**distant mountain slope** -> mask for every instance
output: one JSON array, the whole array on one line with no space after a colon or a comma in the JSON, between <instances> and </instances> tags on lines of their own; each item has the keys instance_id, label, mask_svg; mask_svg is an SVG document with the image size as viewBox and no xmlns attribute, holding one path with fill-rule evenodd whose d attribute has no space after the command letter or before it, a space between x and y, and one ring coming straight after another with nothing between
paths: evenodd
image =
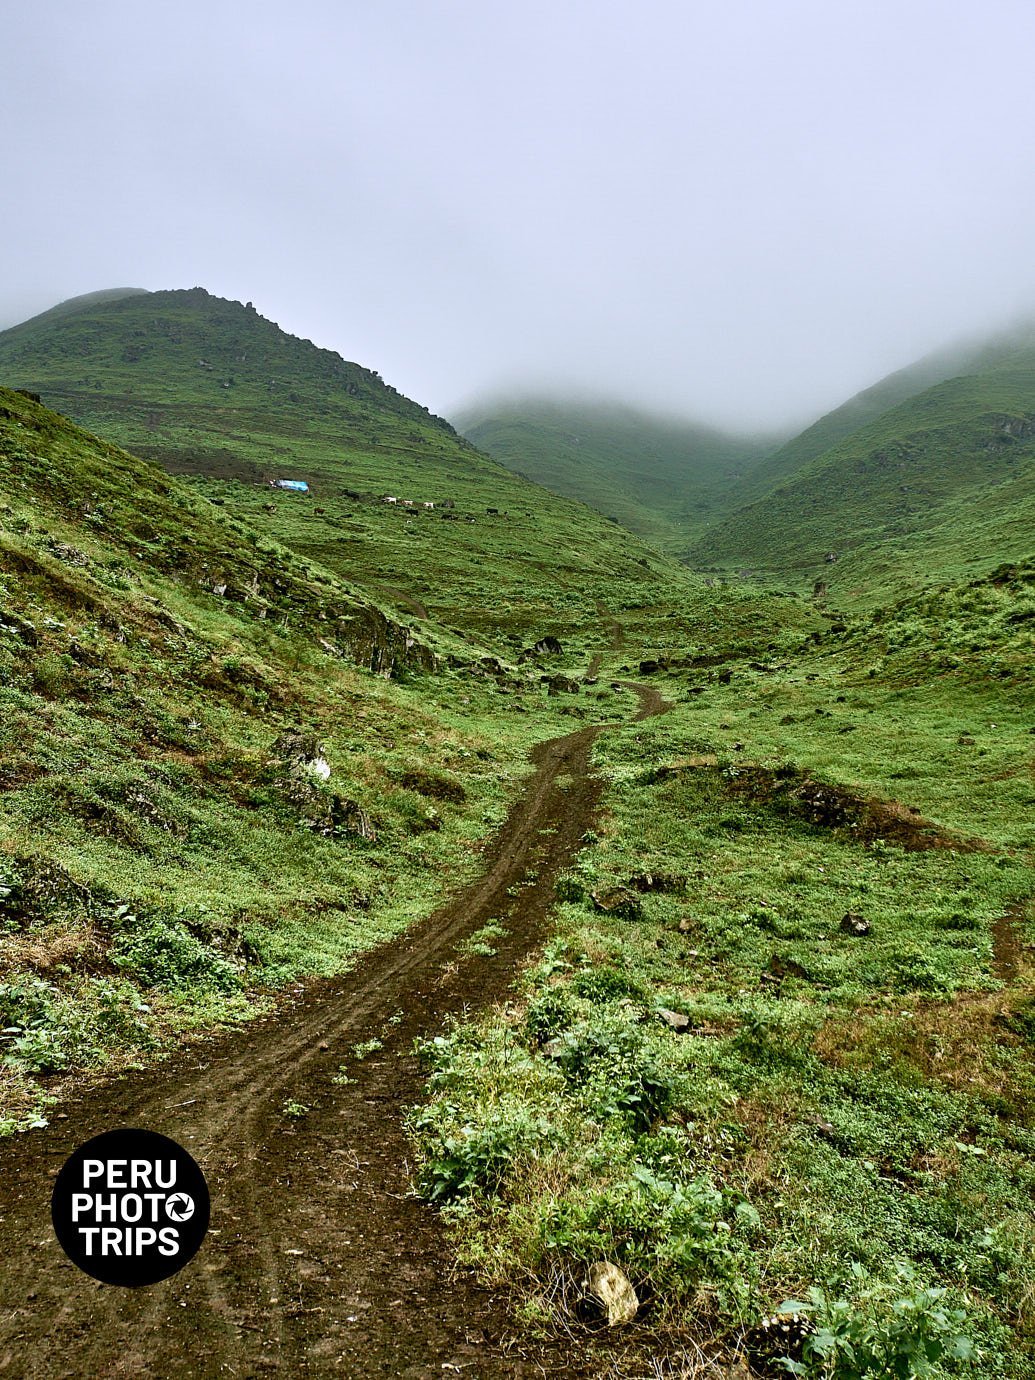
<instances>
[{"instance_id":1,"label":"distant mountain slope","mask_svg":"<svg viewBox=\"0 0 1035 1380\"><path fill-rule=\"evenodd\" d=\"M595 625L601 600L643 604L690 577L585 506L554 496L482 454L443 421L392 389L374 372L286 333L248 306L214 297L198 289L87 298L0 333L0 380L30 388L92 430L193 480L205 494L294 549L406 611L475 633L501 651L548 632ZM266 484L278 478L306 480L308 495L273 494Z\"/></svg>"},{"instance_id":2,"label":"distant mountain slope","mask_svg":"<svg viewBox=\"0 0 1035 1380\"><path fill-rule=\"evenodd\" d=\"M550 401L536 398L483 405L468 410L457 419L459 428L472 442L507 465L557 493L582 500L629 529L662 546L678 550L727 508L725 497L744 475L751 473L774 443L765 439L733 436L689 422L655 416L632 408L599 403Z\"/></svg>"},{"instance_id":3,"label":"distant mountain slope","mask_svg":"<svg viewBox=\"0 0 1035 1380\"><path fill-rule=\"evenodd\" d=\"M33 334L40 326L59 317L79 314L89 308L128 297L148 295L148 289L125 287L95 291L67 299L28 320L10 328L29 335Z\"/></svg>"},{"instance_id":4,"label":"distant mountain slope","mask_svg":"<svg viewBox=\"0 0 1035 1380\"><path fill-rule=\"evenodd\" d=\"M1035 347L1016 348L1016 338L972 357L976 370L921 390L844 436L810 460L775 489L734 512L697 542L689 556L697 566L744 566L810 578L817 575L839 587L873 588L894 577L911 581L972 574L1002 560L1020 558L1035 549L1032 500L1035 493ZM804 456L818 441L815 427L795 444ZM847 413L825 420L828 436L847 425Z\"/></svg>"},{"instance_id":5,"label":"distant mountain slope","mask_svg":"<svg viewBox=\"0 0 1035 1380\"><path fill-rule=\"evenodd\" d=\"M994 336L968 340L930 354L865 389L769 454L737 484L733 497L738 507L761 497L847 437L910 398L954 377L993 370L1017 353L1035 348L1035 320L1022 322Z\"/></svg>"}]
</instances>

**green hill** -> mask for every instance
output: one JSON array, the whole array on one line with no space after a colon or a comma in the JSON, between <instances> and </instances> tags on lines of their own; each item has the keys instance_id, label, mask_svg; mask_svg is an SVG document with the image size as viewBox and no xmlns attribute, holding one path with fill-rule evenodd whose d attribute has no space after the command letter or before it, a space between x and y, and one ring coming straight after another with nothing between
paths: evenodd
<instances>
[{"instance_id":1,"label":"green hill","mask_svg":"<svg viewBox=\"0 0 1035 1380\"><path fill-rule=\"evenodd\" d=\"M756 468L773 443L764 439L733 436L686 421L660 417L626 407L600 403L556 402L535 398L475 406L457 420L467 438L509 467L557 493L582 500L661 548L678 551L728 509L727 495Z\"/></svg>"},{"instance_id":2,"label":"green hill","mask_svg":"<svg viewBox=\"0 0 1035 1380\"><path fill-rule=\"evenodd\" d=\"M1035 614L1035 566L1022 560L916 593L901 587L1031 530L1025 367L941 384L870 423L871 446L886 453L841 490L846 513L872 476L909 463L937 488L940 519L906 531L892 598L845 613L791 591L696 580L589 510L508 474L364 370L309 357L304 342L285 343L302 403L270 403L245 373L237 407L182 365L165 312L184 307L182 332L223 348L251 322L246 308L159 294L93 304L32 325L42 349L17 365L34 382L150 443L167 468L99 439L25 395L0 388L0 1133L61 1119L74 1135L85 1066L154 1065L156 1096L174 1085L156 1057L175 1040L279 1006L248 1048L266 1052L270 1026L292 1031L283 1074L239 1089L262 1137L324 1162L352 1106L392 1118L395 1058L419 1032L430 1081L407 1123L414 1137L414 1188L449 1208L449 1244L495 1288L524 1305L514 1325L584 1327L586 1269L612 1260L651 1308L628 1329L629 1357L706 1358L771 1374L773 1311L806 1292L827 1355L808 1368L817 1377L872 1343L870 1373L890 1374L902 1356L971 1351L980 1375L1012 1380L1031 1373L1035 1245L1030 1211L1033 1081L1030 631ZM363 950L413 925L500 855L484 847L512 800L533 743L602 723L591 749L595 826L534 831L511 906L433 964L401 959L406 1004L380 1003L363 1042L320 1062L282 984L347 968ZM563 670L594 668L576 692L482 655L486 641L510 649L546 617L571 635ZM551 907L542 948L519 975L503 946L531 883ZM486 1001L442 1029L426 994L477 958ZM457 507L400 512L373 488L402 474L408 484L453 482ZM310 1308L318 1346L350 1301L333 1275L327 1315ZM465 631L396 611L423 591ZM500 492L525 497L520 523L472 509ZM861 541L830 568L871 579L874 549ZM277 474L311 480L311 496L274 493L262 481ZM938 468L942 434L953 436L962 476ZM612 680L639 679L640 715ZM83 349L79 376L63 338L69 325ZM904 410L925 444L898 441ZM577 784L558 757L560 802ZM148 368L119 356L152 343ZM557 884L541 862L568 858ZM211 1079L208 1049L188 1061ZM280 1175L291 1211L298 1182Z\"/></svg>"},{"instance_id":3,"label":"green hill","mask_svg":"<svg viewBox=\"0 0 1035 1380\"><path fill-rule=\"evenodd\" d=\"M1035 347L1035 322L1026 321L994 336L965 341L932 353L862 391L771 452L738 482L733 496L738 507L755 500L794 476L796 472L872 421L915 396L950 379L995 368L1018 352Z\"/></svg>"},{"instance_id":4,"label":"green hill","mask_svg":"<svg viewBox=\"0 0 1035 1380\"><path fill-rule=\"evenodd\" d=\"M872 411L927 374L930 361L916 373L897 375L819 423L760 467L751 481L756 488L782 471L786 477L776 488L735 511L698 541L690 553L695 566L745 566L799 579L821 577L832 585L859 594L936 579L963 578L1032 551L1035 529L1035 348L1020 334L971 354L972 371L920 389L875 416Z\"/></svg>"},{"instance_id":5,"label":"green hill","mask_svg":"<svg viewBox=\"0 0 1035 1380\"><path fill-rule=\"evenodd\" d=\"M416 638L354 589L243 524L155 465L100 440L23 395L0 388L0 1009L5 1034L0 1069L0 1127L9 1127L35 1098L31 1079L111 1058L136 1057L184 1026L244 1013L256 987L347 965L354 953L407 924L437 897L439 875L472 867L470 843L500 811L515 776L524 772L528 737L551 730L555 701L532 693L521 717L507 712L517 698L492 680L446 669L448 660L473 659L458 638ZM463 720L448 707L463 694Z\"/></svg>"},{"instance_id":6,"label":"green hill","mask_svg":"<svg viewBox=\"0 0 1035 1380\"><path fill-rule=\"evenodd\" d=\"M88 428L185 477L204 495L334 573L393 603L408 618L430 619L475 634L501 653L551 632L595 629L599 602L650 603L688 576L587 507L552 495L482 454L443 421L389 387L376 373L283 332L249 306L223 300L198 289L80 299L0 334L0 378L35 391ZM274 494L266 485L277 478L306 480L309 495Z\"/></svg>"}]
</instances>

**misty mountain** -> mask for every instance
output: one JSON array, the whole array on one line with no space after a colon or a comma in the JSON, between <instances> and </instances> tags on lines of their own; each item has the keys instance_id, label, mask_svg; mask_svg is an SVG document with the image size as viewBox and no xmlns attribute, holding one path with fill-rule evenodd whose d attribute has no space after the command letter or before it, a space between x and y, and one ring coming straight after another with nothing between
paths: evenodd
<instances>
[{"instance_id":1,"label":"misty mountain","mask_svg":"<svg viewBox=\"0 0 1035 1380\"><path fill-rule=\"evenodd\" d=\"M455 420L464 436L509 467L556 492L586 502L625 527L664 548L678 550L730 508L726 496L756 469L776 442L772 438L735 436L689 421L658 416L626 406L604 403L527 398L474 405Z\"/></svg>"},{"instance_id":2,"label":"misty mountain","mask_svg":"<svg viewBox=\"0 0 1035 1380\"><path fill-rule=\"evenodd\" d=\"M687 583L689 575L590 508L549 492L478 451L443 420L389 386L377 373L283 331L248 304L224 300L197 288L185 291L91 294L0 333L0 379L12 386L28 388L91 431L190 480L197 491L342 579L354 582L401 613L461 628L501 650L552 631L595 623L600 599L643 603L659 585ZM309 485L308 494L271 494L268 483L287 478Z\"/></svg>"},{"instance_id":3,"label":"misty mountain","mask_svg":"<svg viewBox=\"0 0 1035 1380\"><path fill-rule=\"evenodd\" d=\"M1035 348L1035 318L992 336L962 341L930 354L861 391L773 451L739 481L734 496L738 506L761 497L853 433L915 395L951 378L994 369L1019 352Z\"/></svg>"},{"instance_id":4,"label":"misty mountain","mask_svg":"<svg viewBox=\"0 0 1035 1380\"><path fill-rule=\"evenodd\" d=\"M735 494L740 498L754 496L698 541L690 554L695 565L745 565L796 576L819 573L838 584L862 582L864 586L892 577L907 580L988 566L988 562L1019 557L1030 551L1035 524L1035 327L1025 326L981 343L932 356L884 380L819 421L760 465ZM937 374L954 368L967 371L938 379Z\"/></svg>"}]
</instances>

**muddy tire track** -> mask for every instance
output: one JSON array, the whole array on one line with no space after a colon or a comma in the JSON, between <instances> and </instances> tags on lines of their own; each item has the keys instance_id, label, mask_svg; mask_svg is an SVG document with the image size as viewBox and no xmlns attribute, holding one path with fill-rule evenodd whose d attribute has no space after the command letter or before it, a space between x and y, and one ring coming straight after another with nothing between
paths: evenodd
<instances>
[{"instance_id":1,"label":"muddy tire track","mask_svg":"<svg viewBox=\"0 0 1035 1380\"><path fill-rule=\"evenodd\" d=\"M412 1048L417 1037L437 1033L448 1016L503 996L517 970L546 934L556 878L575 856L598 807L600 786L590 772L590 752L599 727L588 727L538 747L533 778L489 847L482 876L405 934L369 954L348 975L299 988L275 1013L223 1038L179 1052L164 1065L87 1090L47 1130L8 1140L0 1150L0 1308L0 1373L40 1380L61 1377L373 1376L418 1377L456 1373L475 1377L596 1374L591 1344L565 1339L539 1344L515 1336L509 1299L455 1268L435 1213L410 1194L411 1167L401 1111L421 1097L424 1076ZM52 1178L73 1148L95 1133L120 1125L143 1126L172 1136L189 1148L206 1171L213 1197L212 1231L197 1258L177 1276L147 1290L102 1287L76 1270L55 1243L48 1218ZM492 957L465 954L461 943L492 918L507 928ZM668 707L657 691L629 685L641 699L637 720ZM382 1047L360 1060L355 1045L380 1039ZM294 1120L283 1111L289 1099L311 1110Z\"/></svg>"}]
</instances>

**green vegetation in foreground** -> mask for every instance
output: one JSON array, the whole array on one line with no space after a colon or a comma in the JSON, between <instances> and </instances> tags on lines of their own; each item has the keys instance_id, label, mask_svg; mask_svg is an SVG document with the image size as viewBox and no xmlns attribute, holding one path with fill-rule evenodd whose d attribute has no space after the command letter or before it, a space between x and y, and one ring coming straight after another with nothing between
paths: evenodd
<instances>
[{"instance_id":1,"label":"green vegetation in foreground","mask_svg":"<svg viewBox=\"0 0 1035 1380\"><path fill-rule=\"evenodd\" d=\"M468 439L511 469L557 493L583 501L664 550L678 553L731 508L727 496L753 472L774 443L770 438L732 436L691 422L654 416L630 408L601 403L549 401L535 398L477 406L457 420Z\"/></svg>"},{"instance_id":2,"label":"green vegetation in foreground","mask_svg":"<svg viewBox=\"0 0 1035 1380\"><path fill-rule=\"evenodd\" d=\"M441 877L466 878L477 868L477 845L503 816L535 741L570 728L572 717L607 718L610 690L546 697L541 664L491 674L479 664L480 649L433 627L416 638L365 596L192 494L188 487L16 393L0 390L0 1021L3 1031L0 1125L31 1125L58 1081L87 1067L151 1058L178 1032L246 1016L273 986L300 976L341 971L363 950L411 924L441 901ZM374 662L395 680L363 670Z\"/></svg>"},{"instance_id":3,"label":"green vegetation in foreground","mask_svg":"<svg viewBox=\"0 0 1035 1380\"><path fill-rule=\"evenodd\" d=\"M656 681L675 704L669 715L601 736L596 758L608 784L600 830L559 888L557 932L511 1002L428 1043L429 1100L411 1116L425 1195L442 1205L459 1252L491 1280L519 1280L527 1318L544 1322L584 1297L586 1267L601 1258L620 1264L640 1292L642 1321L662 1337L666 1366L710 1352L812 1377L1031 1376L1035 1371L1035 1230L1032 1225L1035 1002L1031 965L1033 697L1029 631L1035 611L1035 568L1029 563L927 598L906 600L852 626L832 625L801 646L788 631L765 651L730 653L714 665L702 647L654 646L667 667ZM768 1351L760 1322L788 1300L816 1328L798 1349Z\"/></svg>"},{"instance_id":4,"label":"green vegetation in foreground","mask_svg":"<svg viewBox=\"0 0 1035 1380\"><path fill-rule=\"evenodd\" d=\"M313 566L363 588L407 622L431 620L481 640L497 655L512 657L545 634L592 636L599 604L673 604L677 591L697 584L685 571L591 509L547 492L480 453L447 424L385 384L377 374L287 334L246 305L216 298L199 288L74 302L0 334L0 378L41 392L44 399L96 433L193 480L197 493L303 556ZM312 492L305 496L272 492L265 482L279 477L307 480Z\"/></svg>"}]
</instances>

